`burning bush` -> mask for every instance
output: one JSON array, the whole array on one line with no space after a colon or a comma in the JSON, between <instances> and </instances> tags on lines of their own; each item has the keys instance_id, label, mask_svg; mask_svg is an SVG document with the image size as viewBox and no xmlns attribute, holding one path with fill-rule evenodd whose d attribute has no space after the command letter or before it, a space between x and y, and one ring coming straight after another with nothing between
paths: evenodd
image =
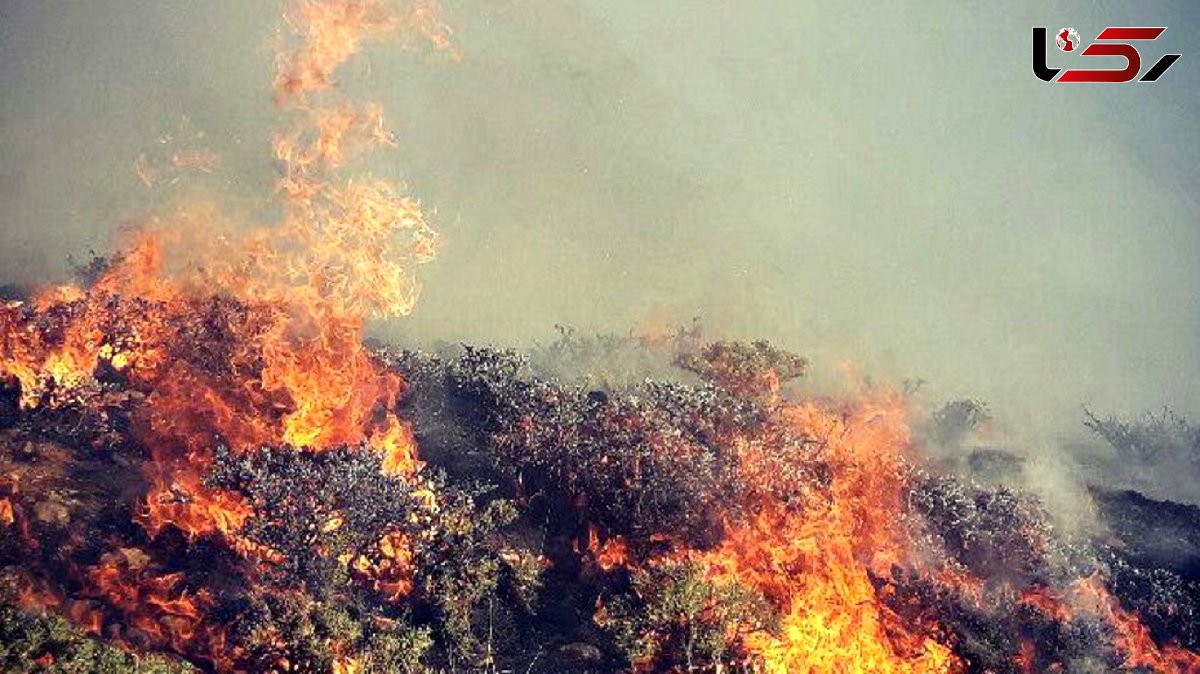
<instances>
[{"instance_id":1,"label":"burning bush","mask_svg":"<svg viewBox=\"0 0 1200 674\"><path fill-rule=\"evenodd\" d=\"M1066 536L1032 496L979 486L925 469L907 422L912 401L880 386L836 399L783 388L806 370L806 360L765 343L703 342L695 331L681 331L670 356L699 384L663 379L595 386L533 370L518 352L469 347L439 356L369 348L364 339L367 319L409 314L418 295L414 269L431 257L437 240L418 202L395 183L341 172L356 153L395 142L378 107L339 97L335 74L366 42L396 35L454 53L433 3L299 0L288 7L273 91L290 122L276 135L278 222L240 228L211 207L188 205L131 234L118 254L86 266L81 284L51 288L0 307L0 566L11 590L0 613L0 663L17 670L358 672L488 670L558 671L959 672L1113 669L1197 672L1194 569L1161 561L1163 547L1145 529L1195 547L1194 513L1186 507L1097 491L1097 500L1125 544ZM1138 428L1090 420L1122 452L1193 447L1191 428L1168 423L1149 445ZM947 406L930 427L935 443L954 446L987 412L975 402ZM610 347L654 349L654 340L604 340L580 349L565 332L549 357L596 359ZM1157 516L1175 519L1174 537L1146 524ZM198 152L179 163L213 169L213 158Z\"/></svg>"},{"instance_id":2,"label":"burning bush","mask_svg":"<svg viewBox=\"0 0 1200 674\"><path fill-rule=\"evenodd\" d=\"M707 344L697 351L681 354L677 360L680 367L689 370L739 396L752 399L771 399L778 394L781 383L803 375L808 364L804 358L778 349L765 341L757 341L751 344L736 342L715 342Z\"/></svg>"},{"instance_id":3,"label":"burning bush","mask_svg":"<svg viewBox=\"0 0 1200 674\"><path fill-rule=\"evenodd\" d=\"M739 483L733 476L734 458L728 446L733 437L761 421L761 409L714 388L696 388L650 382L620 393L565 387L551 381L521 378L523 363L515 354L469 348L453 365L454 382L461 394L471 397L490 431L489 448L503 472L518 481L527 496L541 495L560 526L598 525L610 534L643 538L666 530L686 538L704 539L717 523L723 504L731 502Z\"/></svg>"},{"instance_id":4,"label":"burning bush","mask_svg":"<svg viewBox=\"0 0 1200 674\"><path fill-rule=\"evenodd\" d=\"M456 662L542 668L677 670L733 666L768 671L828 671L841 662L906 671L1019 671L1085 665L1183 671L1191 660L1190 583L1135 547L1118 550L1058 533L1034 498L1008 489L979 487L911 466L901 400L885 394L855 402L772 400L715 386L649 382L603 391L535 376L518 353L464 347L456 356L379 353L378 362L409 381L396 409L409 415L429 466L416 473L389 470L388 454L369 444L323 448L266 447L210 450L199 488L244 513L226 528L197 534L173 525L148 532L138 526L139 486L152 476L133 468L147 456L136 420L147 398L128 377L109 378L58 402L22 409L9 398L4 474L21 476L5 489L13 523L4 528L6 562L27 568L25 606L48 605L129 648L170 650L205 666L323 671L422 671ZM188 626L188 637L152 630L151 625ZM54 568L66 570L66 586L51 581ZM176 615L185 600L195 614Z\"/></svg>"},{"instance_id":5,"label":"burning bush","mask_svg":"<svg viewBox=\"0 0 1200 674\"><path fill-rule=\"evenodd\" d=\"M56 672L103 672L115 674L186 674L197 671L188 664L157 656L136 656L86 637L66 620L55 615L25 613L10 605L0 606L0 669L17 674L24 674L41 671Z\"/></svg>"},{"instance_id":6,"label":"burning bush","mask_svg":"<svg viewBox=\"0 0 1200 674\"><path fill-rule=\"evenodd\" d=\"M415 671L435 643L434 636L454 654L468 659L485 657L479 618L500 585L503 562L498 550L486 543L511 517L511 508L503 501L476 503L483 491L464 491L430 475L415 483L387 475L380 456L366 447L344 447L322 452L268 448L240 458L220 452L208 483L243 495L253 510L241 532L254 547L270 551L260 585L254 587L239 630L246 634L259 669L284 661L316 671L326 671L336 662L359 662L369 671Z\"/></svg>"},{"instance_id":7,"label":"burning bush","mask_svg":"<svg viewBox=\"0 0 1200 674\"><path fill-rule=\"evenodd\" d=\"M628 592L612 597L603 607L596 620L610 629L621 652L632 664L653 664L664 669L691 671L713 670L745 664L739 647L747 635L775 627L778 619L772 606L762 595L735 582L717 582L706 579L700 566L688 563L668 562L635 572Z\"/></svg>"}]
</instances>

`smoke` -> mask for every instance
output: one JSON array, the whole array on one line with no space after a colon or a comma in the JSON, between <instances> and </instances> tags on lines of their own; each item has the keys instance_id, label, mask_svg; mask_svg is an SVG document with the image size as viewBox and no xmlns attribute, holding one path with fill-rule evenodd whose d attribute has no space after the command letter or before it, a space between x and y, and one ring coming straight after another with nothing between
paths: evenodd
<instances>
[{"instance_id":1,"label":"smoke","mask_svg":"<svg viewBox=\"0 0 1200 674\"><path fill-rule=\"evenodd\" d=\"M1200 41L1200 15L1187 3L1130 9L1075 2L1054 11L923 3L919 6L857 7L836 3L554 2L460 0L445 3L465 57L461 63L378 51L347 72L343 83L380 101L397 129L401 148L372 168L405 179L435 212L444 245L438 261L423 271L424 293L413 317L374 326L378 337L415 345L456 339L507 344L553 339L555 323L586 333L687 324L694 315L723 336L765 338L810 357L820 381L847 361L879 378L926 380L930 397L985 399L1013 443L1045 465L1073 465L1060 440L1082 432L1080 406L1127 417L1167 406L1190 418L1200 417L1200 319L1193 296L1200 278L1200 229L1196 225L1195 100L1199 72L1186 61ZM273 111L266 89L277 3L163 1L64 3L13 0L0 6L0 264L6 282L34 283L66 274L67 255L106 249L113 230L163 197L149 195L133 170L134 160L187 117L220 156L222 189L257 195L275 179L266 151ZM1164 47L1185 57L1159 84L1080 88L1045 84L1029 75L1029 27L1062 23L1089 37L1107 25L1168 25Z\"/></svg>"}]
</instances>

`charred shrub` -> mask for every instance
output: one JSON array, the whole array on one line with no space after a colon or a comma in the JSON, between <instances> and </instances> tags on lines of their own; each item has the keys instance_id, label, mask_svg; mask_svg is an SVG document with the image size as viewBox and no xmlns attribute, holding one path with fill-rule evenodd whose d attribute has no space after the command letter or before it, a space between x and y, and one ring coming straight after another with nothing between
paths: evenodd
<instances>
[{"instance_id":1,"label":"charred shrub","mask_svg":"<svg viewBox=\"0 0 1200 674\"><path fill-rule=\"evenodd\" d=\"M672 331L660 331L650 334L583 333L569 326L555 325L559 337L544 344L536 344L528 352L532 370L540 375L609 389L632 385L648 377L660 380L676 380L681 373L674 362L680 353L693 350L702 342L700 319L695 319L690 325L679 327Z\"/></svg>"},{"instance_id":2,"label":"charred shrub","mask_svg":"<svg viewBox=\"0 0 1200 674\"><path fill-rule=\"evenodd\" d=\"M500 484L505 478L497 472L487 448L488 427L485 410L477 403L483 393L466 395L458 388L462 381L454 376L458 362L473 350L466 347L447 347L436 353L381 348L375 352L382 361L399 372L407 384L400 398L397 411L401 417L410 422L423 459L445 471L452 481L462 482L483 481ZM507 376L516 377L523 362L513 354L510 364L513 370L493 373L493 384L500 386Z\"/></svg>"},{"instance_id":3,"label":"charred shrub","mask_svg":"<svg viewBox=\"0 0 1200 674\"><path fill-rule=\"evenodd\" d=\"M1109 490L1094 486L1089 489L1089 493L1111 536L1119 542L1120 555L1134 565L1144 568L1163 568L1191 580L1200 581L1200 507L1186 504L1149 498L1137 492L1128 490Z\"/></svg>"},{"instance_id":4,"label":"charred shrub","mask_svg":"<svg viewBox=\"0 0 1200 674\"><path fill-rule=\"evenodd\" d=\"M136 656L87 637L61 617L49 614L24 612L11 605L0 605L0 670L16 674L47 672L54 674L83 674L95 672L114 674L184 674L198 671L188 664L153 655Z\"/></svg>"},{"instance_id":5,"label":"charred shrub","mask_svg":"<svg viewBox=\"0 0 1200 674\"><path fill-rule=\"evenodd\" d=\"M952 476L930 476L916 472L908 503L918 518L918 525L924 525L936 544L956 562L964 566L978 577L994 581L1003 581L1020 586L1050 580L1048 574L1054 575L1056 580L1074 576L1075 571L1085 565L1087 555L1082 551L1073 549L1062 535L1054 529L1048 515L1034 497L1005 488L990 488L967 484Z\"/></svg>"},{"instance_id":6,"label":"charred shrub","mask_svg":"<svg viewBox=\"0 0 1200 674\"><path fill-rule=\"evenodd\" d=\"M515 517L508 501L487 499L484 487L459 488L436 475L411 481L383 474L381 457L368 447L344 447L322 452L266 448L240 456L219 450L208 484L241 494L254 509L240 534L264 551L265 584L242 614L243 633L258 663L281 657L293 663L309 663L318 670L345 654L376 663L407 663L396 672L416 665L431 636L460 659L481 656L481 637L489 625L478 616L496 608L508 566L500 555L497 532Z\"/></svg>"},{"instance_id":7,"label":"charred shrub","mask_svg":"<svg viewBox=\"0 0 1200 674\"><path fill-rule=\"evenodd\" d=\"M1120 598L1122 605L1134 610L1150 631L1153 638L1160 643L1173 641L1190 650L1200 650L1200 582L1184 578L1166 569L1139 566L1126 559L1119 552L1109 551L1105 557L1109 571L1108 583L1114 595Z\"/></svg>"},{"instance_id":8,"label":"charred shrub","mask_svg":"<svg viewBox=\"0 0 1200 674\"><path fill-rule=\"evenodd\" d=\"M777 618L771 606L763 596L733 581L714 581L705 579L697 566L684 562L667 562L635 573L629 591L609 599L598 621L609 630L627 661L643 666L653 664L655 671L720 671L722 667L736 665L739 659L738 645L746 633L768 629L773 626Z\"/></svg>"},{"instance_id":9,"label":"charred shrub","mask_svg":"<svg viewBox=\"0 0 1200 674\"><path fill-rule=\"evenodd\" d=\"M1108 535L1098 546L1098 555L1108 569L1108 585L1124 605L1136 611L1155 639L1161 642L1173 640L1192 650L1200 649L1200 507L1151 499L1132 491L1111 491L1093 487L1090 492L1108 529Z\"/></svg>"},{"instance_id":10,"label":"charred shrub","mask_svg":"<svg viewBox=\"0 0 1200 674\"><path fill-rule=\"evenodd\" d=\"M607 533L636 538L667 530L689 541L704 542L718 526L718 515L732 502L738 482L734 477L737 463L729 443L763 426L766 410L715 387L696 387L650 382L618 391L588 390L526 375L523 361L513 353L469 349L451 368L458 392L474 401L487 425L489 449L501 470L512 478L529 497L538 497L557 524L574 530L585 523L598 525Z\"/></svg>"},{"instance_id":11,"label":"charred shrub","mask_svg":"<svg viewBox=\"0 0 1200 674\"><path fill-rule=\"evenodd\" d=\"M1016 596L1009 593L1004 611L997 611L988 606L981 606L953 588L922 577L918 573L902 572L892 577L894 591L888 594L888 604L905 621L920 624L936 623L947 633L953 635L958 653L971 663L971 672L991 672L995 674L1019 674L1025 670L1018 662L1022 648L1022 628L1028 636L1051 626L1038 612L1019 608Z\"/></svg>"},{"instance_id":12,"label":"charred shrub","mask_svg":"<svg viewBox=\"0 0 1200 674\"><path fill-rule=\"evenodd\" d=\"M247 498L255 514L246 523L242 533L253 542L277 553L269 568L276 584L320 591L339 571L338 557L372 555L377 544L386 534L412 532L409 515L422 510L414 489L402 480L383 475L381 457L369 448L344 447L322 452L268 448L238 456L219 448L208 482L212 487L233 491Z\"/></svg>"},{"instance_id":13,"label":"charred shrub","mask_svg":"<svg viewBox=\"0 0 1200 674\"><path fill-rule=\"evenodd\" d=\"M1200 425L1194 425L1169 410L1164 410L1160 415L1148 414L1141 420L1129 422L1113 417L1101 419L1088 410L1084 424L1113 447L1121 458L1141 462L1178 461L1200 466Z\"/></svg>"},{"instance_id":14,"label":"charred shrub","mask_svg":"<svg viewBox=\"0 0 1200 674\"><path fill-rule=\"evenodd\" d=\"M1121 658L1113 649L1110 630L1092 615L1064 620L1046 614L1032 606L1021 603L1019 592L1002 585L988 589L989 601L980 602L954 588L914 573L895 576L887 597L888 604L904 620L916 623L936 624L939 631L949 636L955 645L955 651L967 665L966 671L973 674L1024 674L1028 672L1077 672L1082 673L1127 671L1120 668Z\"/></svg>"},{"instance_id":15,"label":"charred shrub","mask_svg":"<svg viewBox=\"0 0 1200 674\"><path fill-rule=\"evenodd\" d=\"M119 253L111 256L102 255L93 250L89 250L85 260L79 260L72 256L68 255L68 264L75 277L86 287L92 287L113 268L122 262L122 257Z\"/></svg>"},{"instance_id":16,"label":"charred shrub","mask_svg":"<svg viewBox=\"0 0 1200 674\"><path fill-rule=\"evenodd\" d=\"M766 341L759 340L751 343L718 341L710 343L693 352L680 355L676 361L679 366L739 396L749 399L769 399L778 393L779 386L782 382L802 376L807 371L808 363L805 358L777 348Z\"/></svg>"},{"instance_id":17,"label":"charred shrub","mask_svg":"<svg viewBox=\"0 0 1200 674\"><path fill-rule=\"evenodd\" d=\"M992 418L985 402L975 400L963 399L949 402L931 414L927 432L930 441L939 446L948 449L958 449L969 435Z\"/></svg>"},{"instance_id":18,"label":"charred shrub","mask_svg":"<svg viewBox=\"0 0 1200 674\"><path fill-rule=\"evenodd\" d=\"M1175 502L1200 503L1200 483L1195 478L1200 468L1200 424L1195 424L1165 408L1159 413L1128 420L1115 417L1101 418L1086 409L1084 423L1104 444L1089 448L1092 454L1086 466L1092 468L1090 483L1108 488L1133 489L1156 499L1168 499Z\"/></svg>"}]
</instances>

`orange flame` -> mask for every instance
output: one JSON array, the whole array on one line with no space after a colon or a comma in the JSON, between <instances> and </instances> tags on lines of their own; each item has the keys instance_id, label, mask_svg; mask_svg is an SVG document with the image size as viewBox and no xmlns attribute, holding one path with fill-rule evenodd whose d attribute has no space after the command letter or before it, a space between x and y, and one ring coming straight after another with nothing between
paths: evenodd
<instances>
[{"instance_id":1,"label":"orange flame","mask_svg":"<svg viewBox=\"0 0 1200 674\"><path fill-rule=\"evenodd\" d=\"M432 3L420 2L404 7L382 0L294 0L285 11L286 35L278 58L274 86L277 100L296 120L273 144L282 175L277 192L284 213L278 224L249 228L232 226L213 208L193 204L132 234L120 257L88 289L69 286L45 290L32 304L10 303L0 309L0 377L17 383L22 408L65 405L98 394L100 377L122 377L127 388L145 395L135 418L135 436L148 449L148 490L140 520L152 537L172 526L193 537L219 533L241 554L269 557L270 551L255 550L237 534L252 512L238 497L208 488L202 480L220 443L239 453L281 443L318 449L367 442L383 455L386 473L410 477L422 468L411 432L391 411L403 382L375 361L363 345L366 319L410 314L419 291L414 268L432 259L437 240L418 202L400 186L372 176L342 177L338 169L368 147L396 144L379 107L336 100L333 95L335 70L368 42L394 34L419 36L439 49L449 49L448 33ZM187 590L180 574L154 576L117 558L106 558L85 574L93 599L124 615L125 625L156 646L218 659L225 640L202 623L209 596ZM366 574L382 589L400 597L411 589L411 554L403 537L380 542L385 563ZM218 159L207 150L184 148L168 157L174 169L215 170ZM65 610L75 622L99 630L103 613L78 602ZM149 159L140 158L136 168L148 186L159 179Z\"/></svg>"},{"instance_id":2,"label":"orange flame","mask_svg":"<svg viewBox=\"0 0 1200 674\"><path fill-rule=\"evenodd\" d=\"M906 560L893 520L901 511L903 486L898 469L902 450L907 446L908 433L900 398L885 397L839 412L813 402L785 406L780 413L780 421L819 440L824 458L836 466L828 494L797 510L775 503L764 503L748 523L730 527L726 540L712 551L689 553L715 580L735 580L760 591L784 612L780 634L763 631L750 634L744 642L747 650L761 661L764 671L774 673L850 671L893 672L949 672L962 670L962 663L926 629L905 624L887 607L871 579L873 574L885 578L892 564Z\"/></svg>"},{"instance_id":3,"label":"orange flame","mask_svg":"<svg viewBox=\"0 0 1200 674\"><path fill-rule=\"evenodd\" d=\"M1159 647L1151 637L1148 629L1137 616L1122 607L1106 588L1098 574L1093 574L1072 584L1062 593L1046 588L1034 588L1023 593L1020 601L1059 621L1070 621L1081 615L1098 618L1110 625L1113 631L1113 645L1124 657L1124 666L1131 668L1143 667L1165 674L1200 671L1200 655L1174 644Z\"/></svg>"},{"instance_id":4,"label":"orange flame","mask_svg":"<svg viewBox=\"0 0 1200 674\"><path fill-rule=\"evenodd\" d=\"M628 566L630 559L630 552L626 540L620 536L615 536L601 542L599 533L594 526L588 528L588 541L586 549L600 569L606 571Z\"/></svg>"},{"instance_id":5,"label":"orange flame","mask_svg":"<svg viewBox=\"0 0 1200 674\"><path fill-rule=\"evenodd\" d=\"M237 229L213 209L193 204L131 236L121 257L90 287L51 287L29 303L0 306L0 376L18 383L22 408L63 405L97 394L101 377L118 377L144 397L135 420L135 436L147 449L147 493L139 520L152 538L171 526L193 537L218 535L248 559L270 559L275 552L256 549L238 534L252 511L238 497L206 487L203 478L220 443L239 453L281 443L318 449L366 442L383 456L384 472L411 478L422 468L411 429L391 410L405 383L378 364L362 344L367 319L411 314L420 291L414 270L433 257L438 241L419 202L398 185L372 176L344 177L340 172L363 151L397 144L379 106L331 99L338 68L375 39L415 36L456 57L436 3L422 0L401 9L386 0L294 0L284 13L288 33L276 62L273 93L294 121L275 136L272 150L281 172L276 191L283 216L271 226ZM829 483L804 492L795 505L763 494L744 521L731 522L723 541L709 550L677 549L670 553L694 562L714 581L735 581L760 592L781 611L779 631L751 631L740 645L768 673L847 671L913 673L957 672L965 668L935 625L905 623L886 603L892 567L918 565L895 523L905 508L901 460L910 440L901 398L878 394L844 408L819 402L779 403L779 381L771 375L762 387L779 407L773 421L779 432L806 437L816 459L829 465ZM107 629L118 641L194 655L227 669L233 661L224 632L205 618L214 597L189 585L184 574L163 572L141 551L124 547L77 573L83 593L69 601L47 590L25 590L22 604L55 608L94 634ZM1200 671L1199 656L1172 645L1157 647L1144 626L1093 578L1072 588L1070 597L1031 592L1024 601L1052 615L1067 618L1082 609L1111 623L1127 665L1170 671ZM414 589L412 540L394 533L377 542L377 555L340 559L354 577L396 600ZM628 541L589 530L587 552L604 571L631 565ZM760 447L738 446L742 475L751 484L766 484L773 468L758 461ZM174 153L168 162L178 169L216 170L218 157L199 148ZM160 179L146 159L135 167L148 186ZM1 498L0 527L14 523L13 503ZM336 672L360 671L359 661L345 656L334 662ZM946 581L977 588L970 579L946 575ZM1035 654L1028 647L1018 661L1032 664ZM426 493L427 506L436 506L436 494Z\"/></svg>"}]
</instances>

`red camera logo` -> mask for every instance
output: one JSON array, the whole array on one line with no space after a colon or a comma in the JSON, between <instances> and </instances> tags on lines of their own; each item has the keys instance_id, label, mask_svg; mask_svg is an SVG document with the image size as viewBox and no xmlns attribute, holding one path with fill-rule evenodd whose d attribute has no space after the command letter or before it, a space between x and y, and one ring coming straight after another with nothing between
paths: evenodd
<instances>
[{"instance_id":1,"label":"red camera logo","mask_svg":"<svg viewBox=\"0 0 1200 674\"><path fill-rule=\"evenodd\" d=\"M1097 82L1118 83L1134 81L1141 71L1141 54L1130 42L1140 42L1154 41L1165 31L1167 27L1107 27L1096 37L1094 42L1082 50L1081 56L1117 56L1125 59L1127 65L1122 69L1068 69L1059 76L1061 69L1047 67L1047 31L1045 27L1033 27L1033 71L1036 76L1046 82ZM1155 82L1180 58L1181 54L1164 54L1138 81ZM1081 44L1079 35L1074 28L1063 28L1055 36L1055 44L1062 52L1073 53L1078 51Z\"/></svg>"}]
</instances>

